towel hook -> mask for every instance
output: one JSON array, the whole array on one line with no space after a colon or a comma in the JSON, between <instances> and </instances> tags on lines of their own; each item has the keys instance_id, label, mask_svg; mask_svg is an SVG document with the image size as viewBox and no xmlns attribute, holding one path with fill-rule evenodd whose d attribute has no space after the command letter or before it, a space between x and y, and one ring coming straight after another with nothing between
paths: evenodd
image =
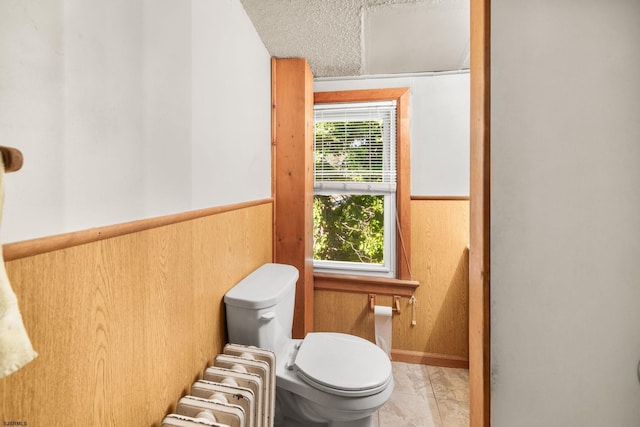
<instances>
[{"instance_id":1,"label":"towel hook","mask_svg":"<svg viewBox=\"0 0 640 427\"><path fill-rule=\"evenodd\" d=\"M23 156L20 150L10 147L0 146L0 154L1 154L5 172L14 172L20 170L23 164Z\"/></svg>"}]
</instances>

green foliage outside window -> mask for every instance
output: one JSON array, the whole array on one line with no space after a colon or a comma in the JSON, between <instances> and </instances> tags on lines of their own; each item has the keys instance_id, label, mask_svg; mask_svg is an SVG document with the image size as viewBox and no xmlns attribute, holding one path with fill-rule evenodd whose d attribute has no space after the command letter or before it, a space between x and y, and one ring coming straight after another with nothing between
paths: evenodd
<instances>
[{"instance_id":1,"label":"green foliage outside window","mask_svg":"<svg viewBox=\"0 0 640 427\"><path fill-rule=\"evenodd\" d=\"M314 259L319 260L356 262L361 263L383 264L384 246L384 195L341 194L321 195L315 194L313 212L314 218ZM317 122L315 126L316 150L315 155L316 181L367 182L378 182L382 180L381 175L383 163L382 152L382 122L375 120L363 122Z\"/></svg>"},{"instance_id":2,"label":"green foliage outside window","mask_svg":"<svg viewBox=\"0 0 640 427\"><path fill-rule=\"evenodd\" d=\"M314 200L314 259L321 260L343 261L379 264L383 264L384 238L384 196L356 195L333 195L325 196L315 195Z\"/></svg>"}]
</instances>

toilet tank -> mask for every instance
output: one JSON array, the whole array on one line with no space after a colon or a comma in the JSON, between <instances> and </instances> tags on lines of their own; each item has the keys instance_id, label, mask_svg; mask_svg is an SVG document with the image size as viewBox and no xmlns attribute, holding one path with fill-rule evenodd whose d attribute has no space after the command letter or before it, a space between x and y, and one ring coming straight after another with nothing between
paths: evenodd
<instances>
[{"instance_id":1,"label":"toilet tank","mask_svg":"<svg viewBox=\"0 0 640 427\"><path fill-rule=\"evenodd\" d=\"M282 346L291 338L294 311L296 283L299 276L298 270L294 267L289 265L272 263L263 265L242 280L226 293L224 300L226 311L228 338L230 343L256 346L274 351L277 355Z\"/></svg>"}]
</instances>

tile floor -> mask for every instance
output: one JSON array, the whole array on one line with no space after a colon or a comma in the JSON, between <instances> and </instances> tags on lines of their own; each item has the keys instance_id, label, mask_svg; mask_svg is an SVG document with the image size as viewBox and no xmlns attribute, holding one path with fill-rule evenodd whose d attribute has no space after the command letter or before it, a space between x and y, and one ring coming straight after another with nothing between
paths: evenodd
<instances>
[{"instance_id":1,"label":"tile floor","mask_svg":"<svg viewBox=\"0 0 640 427\"><path fill-rule=\"evenodd\" d=\"M376 427L469 427L469 399L468 370L455 368L445 368L396 362L392 362L395 385L394 391L390 399L378 412L376 422Z\"/></svg>"}]
</instances>

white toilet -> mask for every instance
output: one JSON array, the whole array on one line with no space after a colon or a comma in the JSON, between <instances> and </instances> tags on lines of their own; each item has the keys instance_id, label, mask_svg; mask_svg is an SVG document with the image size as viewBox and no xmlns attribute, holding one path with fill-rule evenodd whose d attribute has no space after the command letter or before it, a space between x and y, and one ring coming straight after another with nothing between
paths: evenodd
<instances>
[{"instance_id":1,"label":"white toilet","mask_svg":"<svg viewBox=\"0 0 640 427\"><path fill-rule=\"evenodd\" d=\"M295 296L295 288L299 273L295 267L282 264L264 264L231 289L224 297L229 342L260 347L274 351L276 355L276 384L277 388L276 409L276 426L330 426L373 427L373 415L389 398L393 390L393 380L391 364L385 352L367 340L355 336L338 333L310 333L302 340L291 339Z\"/></svg>"}]
</instances>

